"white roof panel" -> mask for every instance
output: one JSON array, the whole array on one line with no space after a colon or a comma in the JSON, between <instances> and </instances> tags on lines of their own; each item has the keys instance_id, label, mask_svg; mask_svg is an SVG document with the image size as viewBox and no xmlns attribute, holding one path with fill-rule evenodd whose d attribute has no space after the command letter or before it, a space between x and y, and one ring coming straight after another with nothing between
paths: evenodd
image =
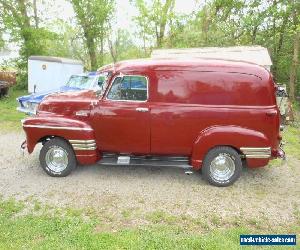
<instances>
[{"instance_id":1,"label":"white roof panel","mask_svg":"<svg viewBox=\"0 0 300 250\"><path fill-rule=\"evenodd\" d=\"M81 65L83 64L82 61L78 60L74 60L74 59L58 57L46 56L31 56L27 59L30 60L44 61L51 62L55 62L69 64L77 64Z\"/></svg>"},{"instance_id":2,"label":"white roof panel","mask_svg":"<svg viewBox=\"0 0 300 250\"><path fill-rule=\"evenodd\" d=\"M150 58L163 59L188 58L200 58L219 59L239 61L249 62L253 63L269 68L272 64L270 56L267 49L263 47L259 46L238 46L234 47L210 47L198 48L176 49L161 49L153 50Z\"/></svg>"}]
</instances>

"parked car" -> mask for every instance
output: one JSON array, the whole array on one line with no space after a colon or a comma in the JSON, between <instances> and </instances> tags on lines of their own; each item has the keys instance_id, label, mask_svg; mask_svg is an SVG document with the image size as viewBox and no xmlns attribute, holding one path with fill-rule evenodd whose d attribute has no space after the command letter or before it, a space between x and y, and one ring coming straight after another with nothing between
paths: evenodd
<instances>
[{"instance_id":1,"label":"parked car","mask_svg":"<svg viewBox=\"0 0 300 250\"><path fill-rule=\"evenodd\" d=\"M91 73L73 75L71 76L65 86L59 88L44 92L39 93L35 93L17 98L19 104L18 111L23 112L30 115L36 115L36 110L40 102L47 96L54 93L58 93L75 91L79 91L85 89L90 89L95 91L100 90L104 82L105 76L98 74L95 72L89 72Z\"/></svg>"},{"instance_id":2,"label":"parked car","mask_svg":"<svg viewBox=\"0 0 300 250\"><path fill-rule=\"evenodd\" d=\"M250 63L216 60L153 60L123 61L112 66L103 67L100 72L108 75L103 91L97 95L92 91L71 92L54 94L44 99L38 107L37 116L28 118L23 121L23 127L26 133L26 140L21 146L32 153L37 143L43 143L39 158L41 166L50 176L67 176L78 164L93 164L97 162L104 164L137 164L190 167L196 170L202 169L203 177L212 184L218 186L227 186L237 180L241 173L243 164L253 168L265 166L273 158L284 157L284 153L280 146L281 137L279 127L279 110L276 104L275 91L275 84L270 73L262 67Z\"/></svg>"}]
</instances>

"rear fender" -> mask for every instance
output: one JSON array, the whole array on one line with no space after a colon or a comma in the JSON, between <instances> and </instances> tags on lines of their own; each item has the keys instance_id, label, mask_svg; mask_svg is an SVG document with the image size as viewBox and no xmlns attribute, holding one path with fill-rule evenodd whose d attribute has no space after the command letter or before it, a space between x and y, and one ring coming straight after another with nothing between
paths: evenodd
<instances>
[{"instance_id":1,"label":"rear fender","mask_svg":"<svg viewBox=\"0 0 300 250\"><path fill-rule=\"evenodd\" d=\"M209 150L217 146L229 146L235 149L241 154L240 148L245 147L269 147L270 145L268 138L261 132L237 126L212 126L200 132L193 146L191 164L196 169L200 169L202 166L202 162L205 156Z\"/></svg>"}]
</instances>

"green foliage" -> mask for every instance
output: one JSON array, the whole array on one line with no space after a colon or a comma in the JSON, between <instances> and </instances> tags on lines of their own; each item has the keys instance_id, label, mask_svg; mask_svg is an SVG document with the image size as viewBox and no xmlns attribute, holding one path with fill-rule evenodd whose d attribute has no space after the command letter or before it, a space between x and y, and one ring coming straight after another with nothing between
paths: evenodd
<instances>
[{"instance_id":1,"label":"green foliage","mask_svg":"<svg viewBox=\"0 0 300 250\"><path fill-rule=\"evenodd\" d=\"M28 75L27 76L28 58L32 55L45 55L58 56L58 53L50 53L49 49L52 42L58 40L58 35L55 33L45 29L46 28L34 28L30 27L23 30L23 36L26 37L25 41L19 52L20 56L16 64L19 71L17 81L19 89L27 89Z\"/></svg>"},{"instance_id":2,"label":"green foliage","mask_svg":"<svg viewBox=\"0 0 300 250\"><path fill-rule=\"evenodd\" d=\"M140 29L140 34L142 37L145 45L147 40L155 39L155 46L159 48L163 45L164 39L165 38L167 25L169 25L174 17L174 12L175 0L164 0L166 1L159 0L155 0L150 3L144 0L135 0L134 3L138 10L140 14L134 18Z\"/></svg>"},{"instance_id":3,"label":"green foliage","mask_svg":"<svg viewBox=\"0 0 300 250\"><path fill-rule=\"evenodd\" d=\"M299 121L296 121L295 123L291 125L286 127L283 133L283 139L285 143L284 148L284 149L286 152L286 154L297 158L300 159L300 129ZM298 117L295 118L299 119Z\"/></svg>"},{"instance_id":4,"label":"green foliage","mask_svg":"<svg viewBox=\"0 0 300 250\"><path fill-rule=\"evenodd\" d=\"M14 0L10 1L0 0L0 21L2 28L6 30L10 35L11 42L15 42L20 44L20 50L19 52L20 56L16 62L16 65L18 69L18 75L17 82L19 89L25 89L27 85L27 61L29 56L34 55L49 55L48 49L49 45L59 37L55 33L43 27L39 27L38 16L36 16L36 6L34 2L22 0Z\"/></svg>"},{"instance_id":5,"label":"green foliage","mask_svg":"<svg viewBox=\"0 0 300 250\"><path fill-rule=\"evenodd\" d=\"M87 1L83 0L70 0L74 9L78 23L81 27L84 40L88 53L90 61L90 66L91 70L95 70L99 66L103 65L103 59L104 41L108 36L108 30L110 19L112 16L114 10L115 2L114 0L91 0ZM97 56L97 49L100 44L100 57Z\"/></svg>"},{"instance_id":6,"label":"green foliage","mask_svg":"<svg viewBox=\"0 0 300 250\"><path fill-rule=\"evenodd\" d=\"M115 35L115 39L113 40L109 40L109 43L110 55L107 59L107 63L111 63L111 57L114 62L116 62L122 60L132 59L145 57L150 55L146 53L148 52L147 51L143 51L133 43L132 38L130 32L126 30L122 30L118 29Z\"/></svg>"},{"instance_id":7,"label":"green foliage","mask_svg":"<svg viewBox=\"0 0 300 250\"><path fill-rule=\"evenodd\" d=\"M1 33L0 31L0 51L3 47L4 48L5 43Z\"/></svg>"},{"instance_id":8,"label":"green foliage","mask_svg":"<svg viewBox=\"0 0 300 250\"><path fill-rule=\"evenodd\" d=\"M2 97L0 100L0 130L12 130L19 129L21 128L21 124L20 120L24 118L25 117L24 113L21 113L16 110L18 104L17 103L16 98L20 96L24 95L27 93L23 90L17 90L13 88L12 87L9 91L9 95L6 97Z\"/></svg>"}]
</instances>

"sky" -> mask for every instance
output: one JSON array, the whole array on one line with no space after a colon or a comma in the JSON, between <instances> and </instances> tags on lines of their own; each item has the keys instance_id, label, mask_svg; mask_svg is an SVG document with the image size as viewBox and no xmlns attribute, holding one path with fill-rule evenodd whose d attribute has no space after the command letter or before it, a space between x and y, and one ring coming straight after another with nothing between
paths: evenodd
<instances>
[{"instance_id":1,"label":"sky","mask_svg":"<svg viewBox=\"0 0 300 250\"><path fill-rule=\"evenodd\" d=\"M39 11L42 15L41 18L46 20L50 23L57 18L74 23L75 15L72 6L69 1L65 0L56 0L48 1L38 0L37 2ZM116 22L112 29L126 29L130 32L135 33L136 27L133 21L133 17L138 15L138 12L134 6L130 4L130 0L116 0ZM190 14L196 7L199 0L176 0L175 8L175 12L179 14ZM5 60L18 57L18 51L19 47L15 44L9 44L8 47L12 52L8 55L3 56L0 52L0 64ZM7 40L8 36L5 37Z\"/></svg>"}]
</instances>

